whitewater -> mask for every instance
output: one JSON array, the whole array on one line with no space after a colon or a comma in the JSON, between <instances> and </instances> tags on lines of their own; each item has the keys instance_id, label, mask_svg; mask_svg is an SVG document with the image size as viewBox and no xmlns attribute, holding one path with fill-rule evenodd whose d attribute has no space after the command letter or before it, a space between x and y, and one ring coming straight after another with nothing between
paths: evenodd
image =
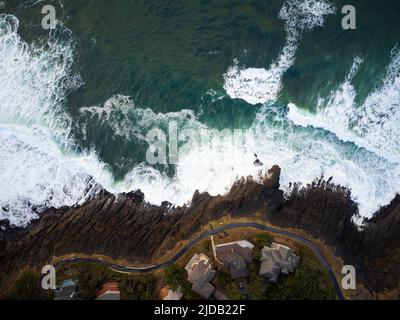
<instances>
[{"instance_id":1,"label":"whitewater","mask_svg":"<svg viewBox=\"0 0 400 320\"><path fill-rule=\"evenodd\" d=\"M85 85L80 76L71 71L74 61L74 45L68 30L60 25L45 44L27 44L18 34L18 19L10 15L0 15L0 142L0 219L7 219L14 226L25 226L48 207L70 206L82 203L103 188L115 193L141 189L150 203L158 204L165 200L178 205L188 204L196 190L214 195L226 193L236 180L244 176L253 176L257 179L270 167L277 164L282 168L281 186L288 193L290 182L299 182L305 185L321 175L351 189L354 200L358 202L361 217L369 217L382 206L387 205L400 189L400 161L398 135L400 92L400 54L394 49L384 77L360 106L355 101L356 93L352 81L362 62L362 57L355 57L353 65L338 88L334 88L328 97L319 99L316 113L307 112L293 103L286 105L279 102L279 94L282 89L282 76L296 63L296 53L304 32L310 32L324 25L325 18L337 10L327 1L309 0L305 1L287 0L279 13L279 18L285 22L286 40L278 57L267 69L248 68L240 66L240 61L236 59L223 76L227 98L243 100L257 108L258 112L251 126L239 138L229 135L216 144L195 146L189 144L183 147L173 177L167 176L163 171L150 166L144 161L131 169L122 181L114 179L109 166L99 158L95 149L81 151L71 132L76 125L64 108L68 91ZM149 109L137 108L132 98L116 94L100 105L80 107L82 116L108 126L116 136L126 140L135 139L144 142L147 131L156 127L167 128L170 121L176 121L179 130L201 130L210 136L217 136L219 132L201 123L194 112L189 110L167 113L156 113ZM254 152L263 163L262 167L254 166ZM85 137L85 127L79 128ZM64 40L58 41L61 32Z\"/></svg>"}]
</instances>

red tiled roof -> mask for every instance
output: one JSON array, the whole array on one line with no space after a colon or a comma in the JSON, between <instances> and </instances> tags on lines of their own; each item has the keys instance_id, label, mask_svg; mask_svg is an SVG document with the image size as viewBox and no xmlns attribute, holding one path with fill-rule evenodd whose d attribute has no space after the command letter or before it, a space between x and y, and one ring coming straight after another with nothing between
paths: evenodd
<instances>
[{"instance_id":1,"label":"red tiled roof","mask_svg":"<svg viewBox=\"0 0 400 320\"><path fill-rule=\"evenodd\" d=\"M168 295L170 288L171 287L167 286L163 288L162 288L159 295L161 300L164 300Z\"/></svg>"},{"instance_id":2,"label":"red tiled roof","mask_svg":"<svg viewBox=\"0 0 400 320\"><path fill-rule=\"evenodd\" d=\"M96 297L98 297L104 294L109 291L115 292L119 292L119 288L117 283L113 282L109 282L104 284L103 284L102 288L96 291Z\"/></svg>"}]
</instances>

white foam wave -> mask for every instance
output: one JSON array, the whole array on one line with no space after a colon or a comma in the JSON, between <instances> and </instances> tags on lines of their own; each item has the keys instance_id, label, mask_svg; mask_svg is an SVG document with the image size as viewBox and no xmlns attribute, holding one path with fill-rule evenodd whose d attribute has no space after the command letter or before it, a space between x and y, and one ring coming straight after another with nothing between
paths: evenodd
<instances>
[{"instance_id":1,"label":"white foam wave","mask_svg":"<svg viewBox=\"0 0 400 320\"><path fill-rule=\"evenodd\" d=\"M2 85L0 92L0 119L2 123L18 123L26 126L39 125L50 128L60 134L67 135L70 127L70 119L62 109L66 90L80 85L79 76L69 74L73 59L72 43L67 41L60 43L53 38L58 31L53 31L47 44L39 46L34 44L29 45L23 41L17 33L19 22L15 16L1 14L0 19L0 81Z\"/></svg>"},{"instance_id":2,"label":"white foam wave","mask_svg":"<svg viewBox=\"0 0 400 320\"><path fill-rule=\"evenodd\" d=\"M359 202L360 215L370 217L378 208L392 201L394 193L399 190L400 172L398 166L385 159L351 144L345 144L332 136L327 136L325 132L296 126L287 121L285 112L273 106L264 106L257 115L256 119L250 129L243 132L239 139L233 134L221 143L216 145L207 144L197 148L190 148L181 154L176 169L176 175L170 179L158 171L144 164L137 167L127 175L123 184L125 189L140 188L145 192L147 200L158 205L165 199L179 206L190 201L193 193L197 190L215 195L226 193L235 181L244 176L252 176L258 180L260 174L275 164L279 164L282 169L281 185L286 191L290 182L301 182L304 186L323 174L326 178L333 177L333 182L350 188L355 200ZM253 165L255 152L263 163L262 167ZM207 133L215 137L216 132L211 131Z\"/></svg>"},{"instance_id":3,"label":"white foam wave","mask_svg":"<svg viewBox=\"0 0 400 320\"><path fill-rule=\"evenodd\" d=\"M376 110L386 111L379 101L383 101L389 107L389 114L397 118L398 94L399 62L395 53L382 85L372 92L362 107L358 119L329 105L353 109L355 93L351 81L362 61L357 58L343 85L333 93L327 103L321 99L317 121L308 114L303 114L292 104L288 112L275 105L264 105L257 114L252 126L238 137L228 134L220 143L197 146L186 145L180 154L174 176L170 177L144 163L132 169L122 182L116 183L105 165L101 163L93 152L78 154L72 152L69 137L70 121L63 109L63 103L71 74L72 48L69 43L50 43L44 47L28 46L17 34L17 19L10 16L0 16L0 70L6 74L8 84L0 90L0 190L0 219L6 218L16 225L24 225L34 218L41 208L51 206L57 207L79 203L98 190L99 183L113 193L142 189L148 201L157 205L166 200L178 205L188 203L196 190L214 195L226 193L237 178L252 175L257 179L261 172L278 163L282 168L281 184L285 188L292 182L308 183L323 174L339 184L349 187L360 204L361 215L369 216L381 206L387 204L399 189L400 175L399 166L384 155L384 151L396 146L392 139L397 133L394 123L384 117L376 122ZM203 130L209 136L214 137L220 133L201 124L191 110L172 113L156 113L149 109L136 108L129 97L117 95L108 100L104 105L80 108L81 113L110 127L116 136L143 139L150 128L155 127L167 129L169 121L176 121L181 129ZM279 92L281 83L267 80L278 79L293 61L299 33L323 24L323 17L334 9L325 1L291 1L286 2L280 14L287 24L288 32L287 52L282 54L276 62L277 68L264 80L253 82L255 70L239 71L249 79L246 89L238 91L237 96L244 97L251 103L273 101ZM358 136L357 144L345 143L322 130L314 130L314 125L336 133L343 141L353 141ZM381 142L371 130L380 130L389 141ZM255 152L263 163L262 168L253 165ZM353 131L354 136L349 136L349 126ZM13 57L19 62L13 64ZM367 148L359 148L364 143Z\"/></svg>"},{"instance_id":4,"label":"white foam wave","mask_svg":"<svg viewBox=\"0 0 400 320\"><path fill-rule=\"evenodd\" d=\"M250 104L256 104L265 103L276 99L282 88L282 77L286 72L295 62L296 54L300 38L303 31L309 31L319 26L323 26L325 16L335 12L335 8L328 1L322 0L286 0L279 14L279 18L285 21L286 38L286 42L277 60L272 63L268 70L263 68L240 68L238 60L235 59L233 66L229 67L227 71L224 75L224 89L231 98L243 99Z\"/></svg>"},{"instance_id":5,"label":"white foam wave","mask_svg":"<svg viewBox=\"0 0 400 320\"><path fill-rule=\"evenodd\" d=\"M328 103L321 99L319 103L317 118L310 121L310 115L301 113L294 105L290 105L288 114L276 106L266 105L261 108L253 124L238 140L233 136L228 136L224 142L216 145L203 145L199 147L188 147L180 154L175 176L171 178L144 163L134 168L117 187L119 191L141 188L145 192L147 201L157 204L167 200L177 205L188 203L196 190L208 192L213 195L224 194L239 177L251 175L256 178L260 176L260 171L265 170L276 164L282 167L281 181L283 188L287 188L290 182L299 182L306 184L320 176L333 177L333 182L350 188L354 197L359 203L360 214L368 218L381 206L386 205L400 188L400 173L398 164L385 154L385 149L390 150L396 129L391 122L374 121L372 109L376 110L379 101L385 98L392 111L397 106L398 78L398 61L395 54L393 61L389 67L382 86L378 87L367 99L360 113L354 113L355 90L351 83L362 62L361 58L356 58L351 69L344 82L329 98ZM328 1L301 1L291 0L285 2L279 17L285 21L287 36L287 41L279 57L268 70L262 69L240 69L237 60L225 75L225 89L230 97L243 99L252 104L263 103L276 99L281 89L281 80L283 75L294 63L298 42L303 31L308 31L323 25L325 16L334 12L333 6ZM127 138L134 136L143 138L143 131L165 120L171 120L171 115L155 114L151 110L141 109L136 110L129 99L120 96L113 98L101 108L94 107L81 110L113 123L114 132ZM382 133L389 140L390 145L384 149L371 130L385 130L389 128L389 133ZM139 117L119 127L124 120L113 119L116 110L122 111L126 119L139 111ZM206 128L195 119L191 123L194 128L205 130L209 136L215 136L217 131ZM261 168L253 165L255 152L263 163ZM336 137L323 131L312 128L313 124L326 130L336 133ZM183 119L188 115L184 112L174 114L173 118ZM133 122L141 124L132 131L126 131ZM363 120L356 125L354 114L362 115ZM340 110L321 108L327 105L340 106ZM182 121L182 127L189 126L188 122ZM373 124L370 129L368 123Z\"/></svg>"},{"instance_id":6,"label":"white foam wave","mask_svg":"<svg viewBox=\"0 0 400 320\"><path fill-rule=\"evenodd\" d=\"M58 208L66 205L71 206L84 201L99 190L101 183L112 187L112 174L107 172L107 167L99 162L94 153L90 153L78 155L62 152L49 132L38 127L29 129L13 125L0 125L0 167L1 171L0 188L0 219L7 219L14 225L27 225L31 220L36 218L38 213L45 208L52 207Z\"/></svg>"},{"instance_id":7,"label":"white foam wave","mask_svg":"<svg viewBox=\"0 0 400 320\"><path fill-rule=\"evenodd\" d=\"M173 178L169 178L143 163L143 164L133 169L126 177L124 183L124 187L128 189L139 188L145 192L147 200L158 205L163 201L167 200L176 205L183 205L189 203L195 191L206 192L212 195L225 194L236 180L244 176L256 174L259 169L255 170L253 153L247 152L249 145L244 143L233 145L234 137L227 135L227 140L223 140L219 143L210 143L200 144L190 147L185 146L182 152L179 153L179 160L176 166L176 172ZM213 130L207 130L204 134L219 140Z\"/></svg>"},{"instance_id":8,"label":"white foam wave","mask_svg":"<svg viewBox=\"0 0 400 320\"><path fill-rule=\"evenodd\" d=\"M72 74L70 69L73 62L72 44L66 36L64 41L56 41L61 32L69 32L63 28L50 33L48 42L42 45L33 44L29 45L21 39L17 32L19 21L15 16L1 14L0 20L0 101L0 219L8 219L13 225L25 225L36 216L45 207L57 207L80 203L96 190L99 182L112 188L112 180L104 164L100 163L92 153L78 155L70 152L75 148L68 138L72 122L63 109L66 90L81 85L79 76Z\"/></svg>"},{"instance_id":9,"label":"white foam wave","mask_svg":"<svg viewBox=\"0 0 400 320\"><path fill-rule=\"evenodd\" d=\"M355 103L353 109L355 112L352 121L354 125L352 129L356 134L364 139L387 154L394 154L398 162L400 159L400 92L400 51L396 47L392 53L392 60L390 64L387 68L386 74L382 82L367 98L360 110L356 110Z\"/></svg>"},{"instance_id":10,"label":"white foam wave","mask_svg":"<svg viewBox=\"0 0 400 320\"><path fill-rule=\"evenodd\" d=\"M108 126L113 130L114 135L122 137L128 140L134 137L142 141L146 140L145 134L154 127L158 127L167 131L169 122L176 121L180 128L191 129L199 129L204 126L196 119L196 116L192 110L182 110L178 112L160 113L156 113L152 110L148 108L137 108L130 97L122 95L114 95L101 106L81 107L80 110L81 114L86 115L95 120L102 125Z\"/></svg>"},{"instance_id":11,"label":"white foam wave","mask_svg":"<svg viewBox=\"0 0 400 320\"><path fill-rule=\"evenodd\" d=\"M394 50L392 60L387 69L385 77L382 81L367 97L365 101L362 105L357 105L355 101L356 96L356 92L354 87L351 83L353 77L356 73L362 60L356 57L351 70L344 82L325 99L320 98L318 102L317 111L315 114L305 111L300 111L294 104L290 104L288 116L294 123L304 126L312 126L316 128L323 128L328 131L332 132L344 141L351 141L357 144L358 146L363 147L393 162L400 162L400 141L399 143L400 130L398 124L400 120L400 52Z\"/></svg>"},{"instance_id":12,"label":"white foam wave","mask_svg":"<svg viewBox=\"0 0 400 320\"><path fill-rule=\"evenodd\" d=\"M347 177L347 185L344 179L339 179L338 183L350 186L353 190L353 194L359 199L361 212L369 216L381 206L388 204L400 190L400 159L399 140L400 130L398 124L400 120L400 54L394 49L392 61L387 68L386 75L382 81L367 97L363 104L357 105L355 101L356 95L355 89L351 82L363 60L359 58L355 58L353 65L345 80L337 89L332 91L327 99L319 99L316 114L298 108L293 104L289 105L288 118L295 124L307 128L321 128L332 133L342 141L354 143L358 147L369 151L369 153L358 151L361 155L357 155L357 168L349 162L348 166L354 173ZM335 175L336 180L340 175L340 170ZM360 176L355 175L356 171L364 174ZM357 170L360 166L363 171Z\"/></svg>"}]
</instances>

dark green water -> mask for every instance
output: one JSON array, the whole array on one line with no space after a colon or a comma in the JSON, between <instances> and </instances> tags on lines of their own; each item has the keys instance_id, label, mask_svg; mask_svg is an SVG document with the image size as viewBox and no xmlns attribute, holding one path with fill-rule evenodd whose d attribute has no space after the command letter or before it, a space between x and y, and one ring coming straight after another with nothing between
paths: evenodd
<instances>
[{"instance_id":1,"label":"dark green water","mask_svg":"<svg viewBox=\"0 0 400 320\"><path fill-rule=\"evenodd\" d=\"M267 68L276 60L285 44L285 23L277 16L284 2L280 0L173 0L131 0L109 1L105 0L25 1L6 1L2 11L17 17L20 23L18 34L28 43L44 43L48 38L48 32L43 30L40 25L43 15L39 12L44 4L53 4L57 10L57 16L71 32L74 44L72 72L79 74L85 84L76 89L68 90L62 106L73 123L69 138L75 142L79 151L93 150L101 162L107 164L117 185L136 166L145 161L146 143L134 135L128 136L118 135L110 122L133 127L140 117L136 114L113 114L108 122L81 112L82 107L100 106L117 94L130 97L132 102L131 108L152 110L154 115L192 110L192 116L210 129L248 129L253 127L256 118L264 115L268 123L274 123L273 113L264 112L265 105L252 105L243 100L230 98L224 88L224 74L237 58L241 68ZM364 60L351 83L355 89L355 105L362 105L384 77L392 58L391 52L400 40L400 2L391 0L374 1L358 0L350 1L357 8L357 30L344 31L341 26L342 15L339 10L349 1L330 1L336 8L336 13L325 16L325 25L303 33L297 49L295 63L283 74L282 87L272 109L282 113L288 102L315 113L319 98L326 98L344 81L357 55ZM376 154L371 154L353 143L340 143L337 134L288 124L286 120L280 124L283 129L264 135L288 142L290 151L283 151L278 142L276 148L289 155L294 150L301 156L309 147L314 155L305 161L316 161L335 168L335 159L328 160L314 151L314 143L330 143L340 159L346 158L369 177L371 169L377 177L390 166ZM173 178L176 171L174 166L166 168L155 167ZM182 127L188 126L191 119L180 116L175 117ZM349 177L339 169L340 182ZM312 141L306 146L299 143L303 139ZM391 191L396 192L397 184L390 183ZM258 148L262 149L265 143L260 140ZM266 145L269 154L275 150ZM378 199L380 191L374 189ZM306 176L313 176L313 171ZM168 125L159 123L161 127Z\"/></svg>"}]
</instances>

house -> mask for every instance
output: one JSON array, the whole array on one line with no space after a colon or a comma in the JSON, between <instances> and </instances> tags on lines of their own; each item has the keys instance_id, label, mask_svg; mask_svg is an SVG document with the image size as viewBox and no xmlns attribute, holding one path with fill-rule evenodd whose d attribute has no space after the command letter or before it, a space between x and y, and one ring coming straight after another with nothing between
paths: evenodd
<instances>
[{"instance_id":1,"label":"house","mask_svg":"<svg viewBox=\"0 0 400 320\"><path fill-rule=\"evenodd\" d=\"M217 271L213 270L211 262L207 256L203 254L195 254L186 266L185 269L188 275L188 281L193 284L192 289L194 291L204 298L207 299L212 295L215 289L209 282L214 278L216 272Z\"/></svg>"},{"instance_id":2,"label":"house","mask_svg":"<svg viewBox=\"0 0 400 320\"><path fill-rule=\"evenodd\" d=\"M160 298L161 300L172 301L176 301L181 300L183 296L181 292L181 290L171 290L169 286L165 286L167 287L162 288L160 292Z\"/></svg>"},{"instance_id":3,"label":"house","mask_svg":"<svg viewBox=\"0 0 400 320\"><path fill-rule=\"evenodd\" d=\"M55 290L54 293L54 300L74 300L76 293L77 289L77 285L74 281L70 279L71 280L64 280L60 287Z\"/></svg>"},{"instance_id":4,"label":"house","mask_svg":"<svg viewBox=\"0 0 400 320\"><path fill-rule=\"evenodd\" d=\"M95 300L120 300L120 291L117 283L113 282L109 282L104 284L103 285L100 289L96 291L96 296Z\"/></svg>"},{"instance_id":5,"label":"house","mask_svg":"<svg viewBox=\"0 0 400 320\"><path fill-rule=\"evenodd\" d=\"M300 258L296 255L293 252L289 247L283 245L272 243L272 247L264 247L261 252L261 265L259 274L275 284L278 280L280 273L287 274L294 272L298 266Z\"/></svg>"},{"instance_id":6,"label":"house","mask_svg":"<svg viewBox=\"0 0 400 320\"><path fill-rule=\"evenodd\" d=\"M227 267L228 267L232 278L235 279L239 279L248 277L247 264L253 263L253 250L254 246L250 242L246 240L216 245L214 251L216 256L216 260Z\"/></svg>"}]
</instances>

